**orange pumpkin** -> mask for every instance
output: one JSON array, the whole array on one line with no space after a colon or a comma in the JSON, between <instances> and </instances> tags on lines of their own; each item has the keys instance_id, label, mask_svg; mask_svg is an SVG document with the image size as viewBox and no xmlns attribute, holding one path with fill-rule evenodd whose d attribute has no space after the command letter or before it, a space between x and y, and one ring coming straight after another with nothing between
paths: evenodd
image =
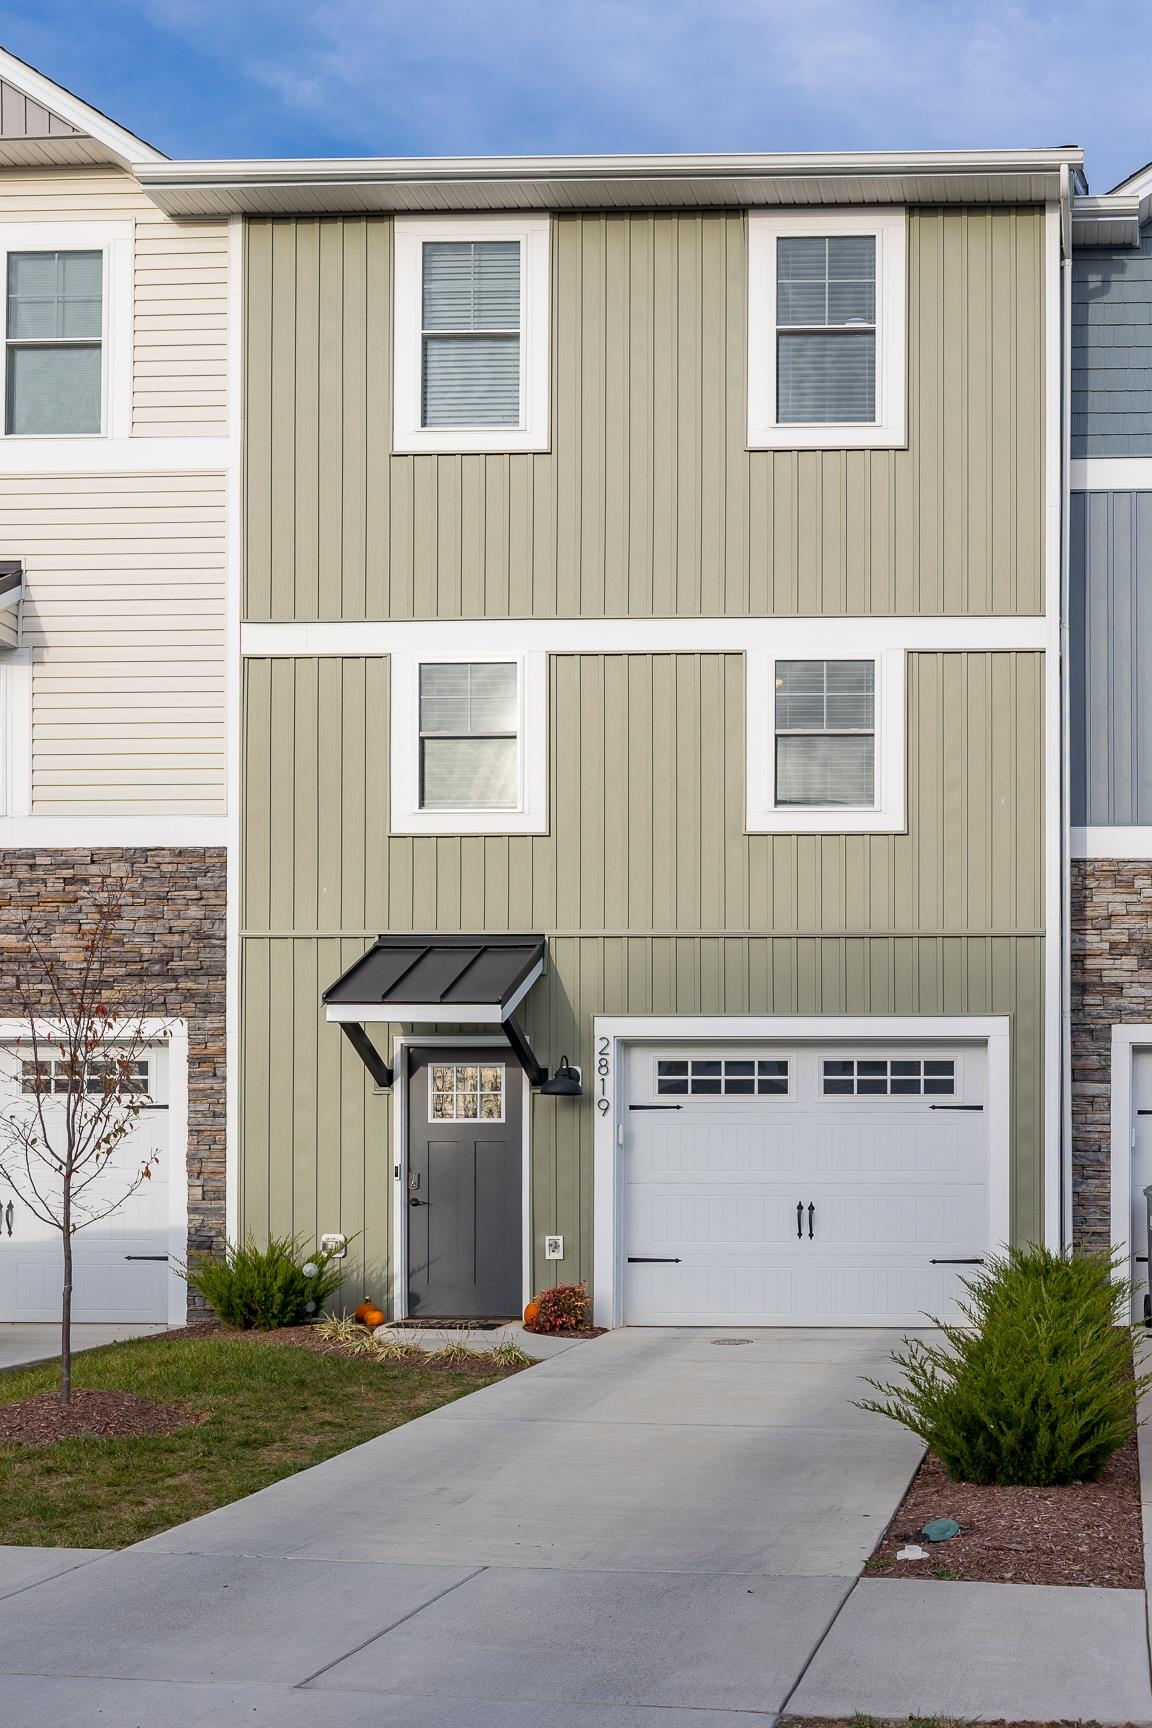
<instances>
[{"instance_id":1,"label":"orange pumpkin","mask_svg":"<svg viewBox=\"0 0 1152 1728\"><path fill-rule=\"evenodd\" d=\"M375 1309L376 1305L372 1302L368 1300L364 1300L358 1305L354 1311L354 1320L363 1324L366 1314Z\"/></svg>"},{"instance_id":2,"label":"orange pumpkin","mask_svg":"<svg viewBox=\"0 0 1152 1728\"><path fill-rule=\"evenodd\" d=\"M385 1315L383 1311L372 1305L366 1305L362 1314L358 1315L362 1324L370 1330L374 1330L385 1322Z\"/></svg>"},{"instance_id":3,"label":"orange pumpkin","mask_svg":"<svg viewBox=\"0 0 1152 1728\"><path fill-rule=\"evenodd\" d=\"M538 1303L535 1301L531 1301L524 1307L523 1318L525 1324L530 1325L534 1323L538 1314Z\"/></svg>"}]
</instances>

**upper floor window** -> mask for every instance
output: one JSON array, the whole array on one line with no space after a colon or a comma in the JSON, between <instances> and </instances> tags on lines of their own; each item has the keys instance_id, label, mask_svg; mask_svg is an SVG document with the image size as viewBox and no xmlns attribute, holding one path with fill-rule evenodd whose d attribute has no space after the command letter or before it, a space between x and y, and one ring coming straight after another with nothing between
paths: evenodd
<instances>
[{"instance_id":1,"label":"upper floor window","mask_svg":"<svg viewBox=\"0 0 1152 1728\"><path fill-rule=\"evenodd\" d=\"M873 807L875 802L875 661L870 659L846 660L777 660L775 684L776 805Z\"/></svg>"},{"instance_id":2,"label":"upper floor window","mask_svg":"<svg viewBox=\"0 0 1152 1728\"><path fill-rule=\"evenodd\" d=\"M780 629L792 652L752 649L746 655L747 828L749 832L804 833L893 832L905 825L905 654L900 646L853 653L860 626L834 626L828 622Z\"/></svg>"},{"instance_id":3,"label":"upper floor window","mask_svg":"<svg viewBox=\"0 0 1152 1728\"><path fill-rule=\"evenodd\" d=\"M102 429L104 254L98 250L56 250L52 251L10 251L7 256L5 430L8 435L98 435Z\"/></svg>"},{"instance_id":4,"label":"upper floor window","mask_svg":"<svg viewBox=\"0 0 1152 1728\"><path fill-rule=\"evenodd\" d=\"M749 218L749 444L754 447L886 447L905 442L906 238L903 212L752 214Z\"/></svg>"},{"instance_id":5,"label":"upper floor window","mask_svg":"<svg viewBox=\"0 0 1152 1728\"><path fill-rule=\"evenodd\" d=\"M397 218L395 225L395 354L394 449L399 452L540 450L548 444L548 217L467 218Z\"/></svg>"},{"instance_id":6,"label":"upper floor window","mask_svg":"<svg viewBox=\"0 0 1152 1728\"><path fill-rule=\"evenodd\" d=\"M486 658L468 652L466 625L457 641L426 653L391 654L391 832L404 834L543 833L548 827L547 655L539 651L509 651Z\"/></svg>"},{"instance_id":7,"label":"upper floor window","mask_svg":"<svg viewBox=\"0 0 1152 1728\"><path fill-rule=\"evenodd\" d=\"M518 669L515 662L422 663L419 668L420 802L421 810L501 810L514 808L517 801L517 764L519 737Z\"/></svg>"}]
</instances>

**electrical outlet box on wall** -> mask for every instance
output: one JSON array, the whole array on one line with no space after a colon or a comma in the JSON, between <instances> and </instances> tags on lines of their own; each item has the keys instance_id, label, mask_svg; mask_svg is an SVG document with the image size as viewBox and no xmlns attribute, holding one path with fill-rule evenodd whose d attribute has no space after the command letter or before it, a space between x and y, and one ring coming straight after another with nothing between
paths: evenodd
<instances>
[{"instance_id":1,"label":"electrical outlet box on wall","mask_svg":"<svg viewBox=\"0 0 1152 1728\"><path fill-rule=\"evenodd\" d=\"M562 1260L564 1256L564 1239L562 1235L546 1235L545 1240L545 1259L550 1260Z\"/></svg>"}]
</instances>

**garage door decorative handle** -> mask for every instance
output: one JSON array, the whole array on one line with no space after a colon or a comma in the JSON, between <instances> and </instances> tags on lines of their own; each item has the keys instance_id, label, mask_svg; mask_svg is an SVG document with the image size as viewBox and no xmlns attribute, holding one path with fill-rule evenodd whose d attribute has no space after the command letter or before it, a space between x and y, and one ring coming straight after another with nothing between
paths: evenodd
<instances>
[{"instance_id":1,"label":"garage door decorative handle","mask_svg":"<svg viewBox=\"0 0 1152 1728\"><path fill-rule=\"evenodd\" d=\"M808 1208L808 1233L810 1241L813 1237L814 1233L813 1225L815 1208L813 1203L809 1203Z\"/></svg>"},{"instance_id":2,"label":"garage door decorative handle","mask_svg":"<svg viewBox=\"0 0 1152 1728\"><path fill-rule=\"evenodd\" d=\"M3 1212L3 1220L6 1225L8 1237L11 1238L13 1231L13 1221L14 1211L13 1202L9 1201Z\"/></svg>"},{"instance_id":3,"label":"garage door decorative handle","mask_svg":"<svg viewBox=\"0 0 1152 1728\"><path fill-rule=\"evenodd\" d=\"M798 1239L802 1239L803 1231L803 1202L797 1202L796 1210L797 1218L797 1235Z\"/></svg>"}]
</instances>

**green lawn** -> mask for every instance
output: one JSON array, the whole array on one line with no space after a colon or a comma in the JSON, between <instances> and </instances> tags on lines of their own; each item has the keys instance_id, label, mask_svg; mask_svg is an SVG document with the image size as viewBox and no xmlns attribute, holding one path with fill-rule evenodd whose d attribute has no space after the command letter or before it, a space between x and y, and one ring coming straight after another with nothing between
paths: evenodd
<instances>
[{"instance_id":1,"label":"green lawn","mask_svg":"<svg viewBox=\"0 0 1152 1728\"><path fill-rule=\"evenodd\" d=\"M207 1414L201 1424L164 1438L67 1440L45 1448L0 1444L0 1496L2 1543L105 1548L122 1547L249 1494L502 1377L327 1356L289 1345L275 1347L216 1335L202 1340L186 1336L144 1338L82 1353L73 1360L74 1386L126 1392ZM52 1389L57 1381L54 1363L0 1374L0 1404Z\"/></svg>"}]
</instances>

